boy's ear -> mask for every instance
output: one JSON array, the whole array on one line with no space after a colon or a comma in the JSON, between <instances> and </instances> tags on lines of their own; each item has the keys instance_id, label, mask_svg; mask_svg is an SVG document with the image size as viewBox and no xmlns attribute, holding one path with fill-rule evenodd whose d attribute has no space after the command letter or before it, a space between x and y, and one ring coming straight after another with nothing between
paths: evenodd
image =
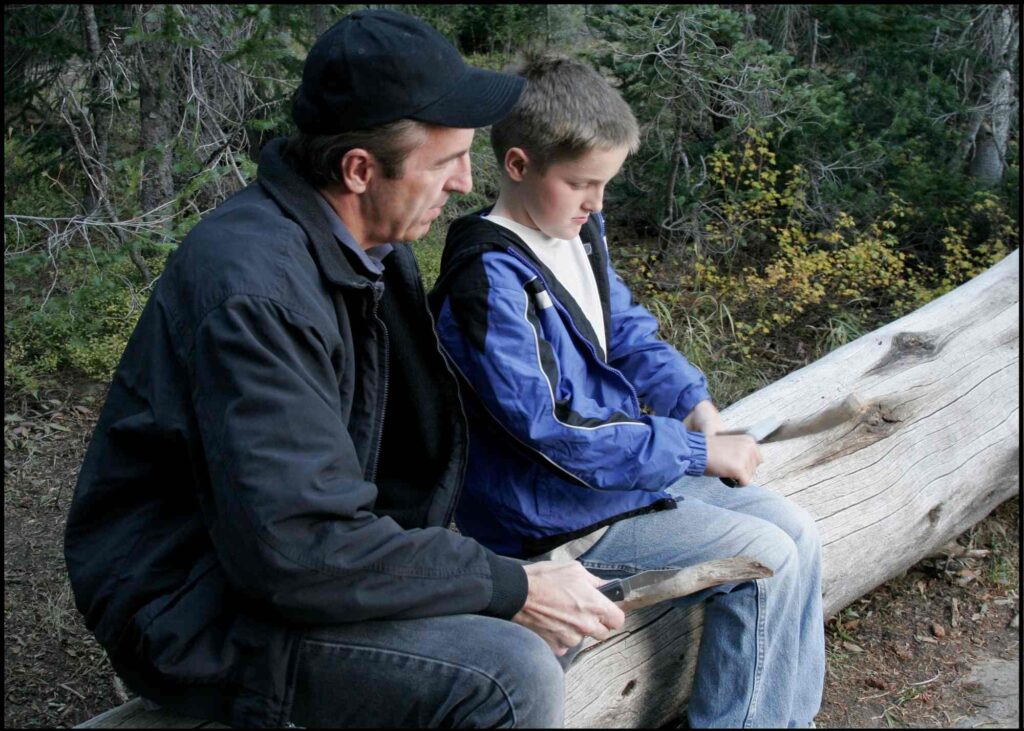
<instances>
[{"instance_id":1,"label":"boy's ear","mask_svg":"<svg viewBox=\"0 0 1024 731\"><path fill-rule=\"evenodd\" d=\"M521 182L530 163L528 154L521 148L517 147L513 147L507 150L504 160L504 172L515 182Z\"/></svg>"},{"instance_id":2,"label":"boy's ear","mask_svg":"<svg viewBox=\"0 0 1024 731\"><path fill-rule=\"evenodd\" d=\"M360 148L353 148L344 154L340 161L341 173L341 183L348 192L359 194L365 192L375 172L376 161L367 150Z\"/></svg>"}]
</instances>

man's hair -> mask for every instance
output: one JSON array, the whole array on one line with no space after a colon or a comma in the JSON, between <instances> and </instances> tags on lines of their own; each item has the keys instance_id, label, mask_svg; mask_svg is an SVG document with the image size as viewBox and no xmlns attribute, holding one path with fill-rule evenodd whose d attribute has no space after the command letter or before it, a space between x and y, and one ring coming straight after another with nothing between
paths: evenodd
<instances>
[{"instance_id":1,"label":"man's hair","mask_svg":"<svg viewBox=\"0 0 1024 731\"><path fill-rule=\"evenodd\" d=\"M639 129L634 115L619 93L592 67L561 54L543 53L527 55L521 62L505 71L526 77L527 84L516 105L506 117L492 126L491 143L500 168L504 163L505 154L511 147L520 147L526 151L531 160L542 172L551 164L576 157L592 149L627 146L632 154L639 145Z\"/></svg>"},{"instance_id":2,"label":"man's hair","mask_svg":"<svg viewBox=\"0 0 1024 731\"><path fill-rule=\"evenodd\" d=\"M288 139L283 152L285 158L313 187L322 188L341 181L340 161L347 152L356 148L365 149L380 163L384 177L392 179L401 178L404 161L409 154L424 141L426 127L424 123L409 119L403 119L371 128L330 135L315 135L297 132Z\"/></svg>"}]
</instances>

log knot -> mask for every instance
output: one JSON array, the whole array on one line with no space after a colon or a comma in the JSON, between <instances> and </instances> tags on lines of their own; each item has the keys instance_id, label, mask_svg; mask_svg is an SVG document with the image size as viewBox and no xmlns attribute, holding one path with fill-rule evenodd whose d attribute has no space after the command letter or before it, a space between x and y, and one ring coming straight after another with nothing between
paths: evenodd
<instances>
[{"instance_id":1,"label":"log knot","mask_svg":"<svg viewBox=\"0 0 1024 731\"><path fill-rule=\"evenodd\" d=\"M931 337L923 333L904 332L896 335L893 339L893 348L903 353L908 354L920 352L932 353L937 349L937 345Z\"/></svg>"},{"instance_id":2,"label":"log knot","mask_svg":"<svg viewBox=\"0 0 1024 731\"><path fill-rule=\"evenodd\" d=\"M874 433L883 432L887 434L895 429L892 425L899 424L903 419L897 415L895 408L879 401L871 405L867 412L864 421L867 425L870 431Z\"/></svg>"},{"instance_id":3,"label":"log knot","mask_svg":"<svg viewBox=\"0 0 1024 731\"><path fill-rule=\"evenodd\" d=\"M835 448L821 454L819 458L807 464L801 469L809 469L825 463L830 462L865 448L887 437L898 429L904 418L897 411L897 407L881 401L874 401L864 406L860 414L845 432L836 438Z\"/></svg>"},{"instance_id":4,"label":"log knot","mask_svg":"<svg viewBox=\"0 0 1024 731\"><path fill-rule=\"evenodd\" d=\"M897 364L904 364L909 361L923 361L932 359L941 351L943 343L932 334L923 332L901 332L893 336L889 350L867 373L872 374L887 370Z\"/></svg>"}]
</instances>

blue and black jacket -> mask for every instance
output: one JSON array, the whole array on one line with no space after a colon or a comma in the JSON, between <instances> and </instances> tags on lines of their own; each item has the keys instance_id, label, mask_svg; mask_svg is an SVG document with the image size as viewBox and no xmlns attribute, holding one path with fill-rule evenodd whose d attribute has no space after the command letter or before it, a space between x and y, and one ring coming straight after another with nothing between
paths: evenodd
<instances>
[{"instance_id":1,"label":"blue and black jacket","mask_svg":"<svg viewBox=\"0 0 1024 731\"><path fill-rule=\"evenodd\" d=\"M682 420L700 400L709 399L705 376L677 351L657 337L657 320L631 297L631 293L610 264L601 215L593 214L580 232L601 298L607 343L606 351L578 304L516 234L482 217L487 209L459 218L449 230L438 280L430 297L440 342L471 394L467 400L471 435L466 480L455 518L460 530L502 555L532 557L627 516L676 506L664 489L685 474L702 475L706 465L705 436L685 429Z\"/></svg>"}]
</instances>

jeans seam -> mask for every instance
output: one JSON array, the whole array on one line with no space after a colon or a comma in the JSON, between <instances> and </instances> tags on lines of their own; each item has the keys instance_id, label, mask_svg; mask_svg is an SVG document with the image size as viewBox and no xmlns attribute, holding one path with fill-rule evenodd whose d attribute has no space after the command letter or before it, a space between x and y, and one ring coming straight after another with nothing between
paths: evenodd
<instances>
[{"instance_id":1,"label":"jeans seam","mask_svg":"<svg viewBox=\"0 0 1024 731\"><path fill-rule=\"evenodd\" d=\"M753 728L753 719L757 712L764 666L764 647L766 640L765 620L767 599L766 584L764 579L759 579L754 581L757 598L757 615L755 637L755 667L750 704L743 728Z\"/></svg>"},{"instance_id":2,"label":"jeans seam","mask_svg":"<svg viewBox=\"0 0 1024 731\"><path fill-rule=\"evenodd\" d=\"M401 657L408 657L418 659L426 662L454 668L461 671L466 671L483 677L489 680L500 690L512 716L513 728L518 724L515 705L511 700L511 696L499 680L488 673L477 668L421 655L413 653L356 644L350 644L307 638L304 643L319 645L332 648L343 648L356 651L375 652Z\"/></svg>"}]
</instances>

